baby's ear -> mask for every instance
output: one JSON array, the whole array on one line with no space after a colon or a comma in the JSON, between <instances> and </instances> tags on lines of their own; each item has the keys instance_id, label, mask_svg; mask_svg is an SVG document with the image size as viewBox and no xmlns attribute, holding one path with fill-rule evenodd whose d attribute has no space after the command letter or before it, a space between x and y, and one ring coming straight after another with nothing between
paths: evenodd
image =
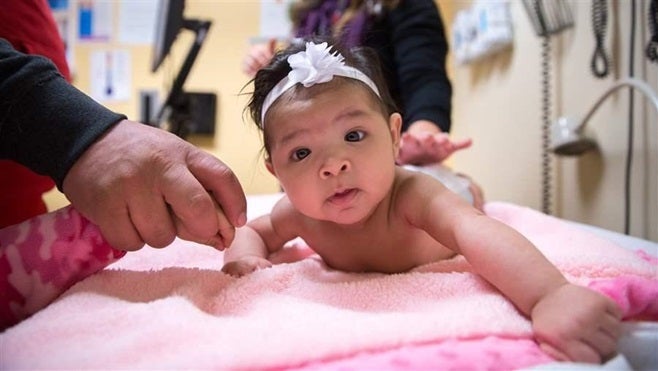
<instances>
[{"instance_id":1,"label":"baby's ear","mask_svg":"<svg viewBox=\"0 0 658 371\"><path fill-rule=\"evenodd\" d=\"M274 172L273 166L271 162L271 158L267 157L264 161L266 167L269 172L276 177L275 170Z\"/></svg>"},{"instance_id":2,"label":"baby's ear","mask_svg":"<svg viewBox=\"0 0 658 371\"><path fill-rule=\"evenodd\" d=\"M396 112L389 116L389 127L395 151L396 157L398 152L400 145L402 118L400 114Z\"/></svg>"}]
</instances>

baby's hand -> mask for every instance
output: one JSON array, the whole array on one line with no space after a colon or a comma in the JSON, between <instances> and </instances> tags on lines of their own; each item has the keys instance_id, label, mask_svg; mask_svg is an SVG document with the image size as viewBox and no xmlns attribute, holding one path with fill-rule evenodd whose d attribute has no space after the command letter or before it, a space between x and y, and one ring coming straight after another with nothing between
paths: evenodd
<instances>
[{"instance_id":1,"label":"baby's hand","mask_svg":"<svg viewBox=\"0 0 658 371\"><path fill-rule=\"evenodd\" d=\"M239 277L246 275L255 271L255 270L267 268L271 267L272 263L267 259L255 256L246 256L238 260L232 261L225 264L222 269L222 272L226 273L232 276Z\"/></svg>"},{"instance_id":2,"label":"baby's hand","mask_svg":"<svg viewBox=\"0 0 658 371\"><path fill-rule=\"evenodd\" d=\"M600 363L609 359L616 354L617 341L621 331L620 322L623 313L612 300L600 294L583 287L571 284L565 284L542 298L533 309L531 315L535 336L540 346L547 354L561 361Z\"/></svg>"}]
</instances>

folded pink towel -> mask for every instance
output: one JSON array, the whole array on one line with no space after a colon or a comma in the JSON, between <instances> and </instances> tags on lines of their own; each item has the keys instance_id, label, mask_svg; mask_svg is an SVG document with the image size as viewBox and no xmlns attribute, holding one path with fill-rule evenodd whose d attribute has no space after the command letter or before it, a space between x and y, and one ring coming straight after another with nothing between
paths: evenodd
<instances>
[{"instance_id":1,"label":"folded pink towel","mask_svg":"<svg viewBox=\"0 0 658 371\"><path fill-rule=\"evenodd\" d=\"M25 321L0 334L1 368L203 368L226 369L337 368L345 369L458 368L488 367L519 368L552 361L533 343L530 322L517 312L511 303L471 270L469 265L462 257L426 265L404 274L354 274L331 270L314 255L302 260L282 263L239 279L221 273L222 255L212 248L178 240L166 249L145 249L129 254L103 271L78 283L52 304ZM591 286L611 296L622 305L627 317L658 320L656 263L561 221L529 209L502 203L489 203L485 211L527 235L573 282Z\"/></svg>"}]
</instances>

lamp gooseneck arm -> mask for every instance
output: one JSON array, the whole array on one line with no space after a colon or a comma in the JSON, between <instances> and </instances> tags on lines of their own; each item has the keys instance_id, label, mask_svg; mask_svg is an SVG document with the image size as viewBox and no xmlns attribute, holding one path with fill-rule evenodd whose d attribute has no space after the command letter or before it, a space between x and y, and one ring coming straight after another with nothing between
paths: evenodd
<instances>
[{"instance_id":1,"label":"lamp gooseneck arm","mask_svg":"<svg viewBox=\"0 0 658 371\"><path fill-rule=\"evenodd\" d=\"M631 87L639 90L652 102L656 109L657 114L658 112L658 96L654 90L644 81L634 78L623 78L616 81L612 86L607 89L601 97L597 100L593 106L584 117L578 127L576 132L582 132L586 124L606 99L616 91L625 87Z\"/></svg>"}]
</instances>

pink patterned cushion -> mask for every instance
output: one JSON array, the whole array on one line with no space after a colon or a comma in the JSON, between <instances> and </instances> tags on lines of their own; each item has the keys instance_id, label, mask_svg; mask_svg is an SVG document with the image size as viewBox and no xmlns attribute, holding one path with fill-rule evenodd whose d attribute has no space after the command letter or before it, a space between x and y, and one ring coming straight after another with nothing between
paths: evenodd
<instances>
[{"instance_id":1,"label":"pink patterned cushion","mask_svg":"<svg viewBox=\"0 0 658 371\"><path fill-rule=\"evenodd\" d=\"M0 330L10 326L29 316L46 306L76 282L102 269L124 255L124 251L114 249L105 241L98 228L70 206L50 213L41 215L15 225L0 229Z\"/></svg>"}]
</instances>

